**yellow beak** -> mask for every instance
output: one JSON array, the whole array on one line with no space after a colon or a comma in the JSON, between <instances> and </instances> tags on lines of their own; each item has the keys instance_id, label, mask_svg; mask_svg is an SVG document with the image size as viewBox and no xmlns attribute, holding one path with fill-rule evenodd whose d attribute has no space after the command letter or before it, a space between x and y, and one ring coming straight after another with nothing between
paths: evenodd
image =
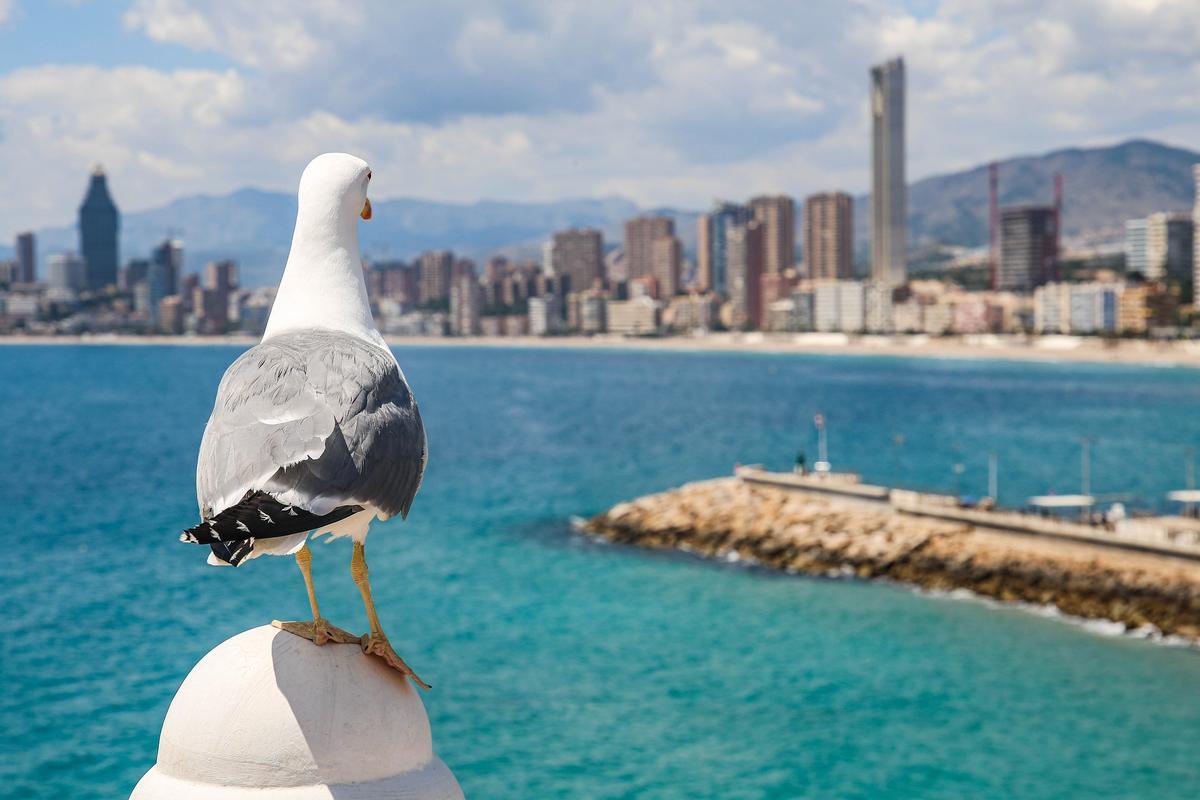
<instances>
[{"instance_id":1,"label":"yellow beak","mask_svg":"<svg viewBox=\"0 0 1200 800\"><path fill-rule=\"evenodd\" d=\"M370 220L372 217L372 209L371 204L369 198L365 199L365 204L362 210L360 215L362 219L366 220Z\"/></svg>"}]
</instances>

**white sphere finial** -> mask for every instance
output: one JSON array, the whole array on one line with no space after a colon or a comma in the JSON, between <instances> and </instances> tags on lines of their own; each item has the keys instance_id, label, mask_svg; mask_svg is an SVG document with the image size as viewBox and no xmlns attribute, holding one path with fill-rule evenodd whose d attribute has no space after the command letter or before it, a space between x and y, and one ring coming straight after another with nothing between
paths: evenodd
<instances>
[{"instance_id":1,"label":"white sphere finial","mask_svg":"<svg viewBox=\"0 0 1200 800\"><path fill-rule=\"evenodd\" d=\"M321 646L268 625L237 634L208 653L187 676L172 702L163 725L157 763L136 786L130 800L238 800L269 797L278 800L398 798L417 800L462 800L463 794L451 772L433 752L429 723L422 702L408 680L379 660L362 654L358 646L332 643Z\"/></svg>"}]
</instances>

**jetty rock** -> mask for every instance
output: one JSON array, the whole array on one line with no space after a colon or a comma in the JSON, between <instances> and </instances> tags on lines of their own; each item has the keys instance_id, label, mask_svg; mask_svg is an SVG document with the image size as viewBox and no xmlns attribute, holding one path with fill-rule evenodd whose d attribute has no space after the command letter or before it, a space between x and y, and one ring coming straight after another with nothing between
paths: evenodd
<instances>
[{"instance_id":1,"label":"jetty rock","mask_svg":"<svg viewBox=\"0 0 1200 800\"><path fill-rule=\"evenodd\" d=\"M1151 626L1158 631L1200 643L1200 561L1003 531L956 521L933 519L899 512L886 504L834 499L827 494L763 485L729 477L685 484L679 488L623 502L585 522L583 530L616 543L652 549L681 549L698 556L752 563L796 573L881 578L935 590L966 589L978 595L1008 602L1049 604L1074 617L1115 620L1131 630Z\"/></svg>"},{"instance_id":2,"label":"jetty rock","mask_svg":"<svg viewBox=\"0 0 1200 800\"><path fill-rule=\"evenodd\" d=\"M269 797L273 800L311 800L318 797L345 800L461 800L463 794L452 773L433 751L430 724L420 697L409 682L378 659L363 654L357 645L331 643L321 646L267 625L234 636L208 653L187 676L170 705L161 733L157 762L136 786L130 800L238 800Z\"/></svg>"}]
</instances>

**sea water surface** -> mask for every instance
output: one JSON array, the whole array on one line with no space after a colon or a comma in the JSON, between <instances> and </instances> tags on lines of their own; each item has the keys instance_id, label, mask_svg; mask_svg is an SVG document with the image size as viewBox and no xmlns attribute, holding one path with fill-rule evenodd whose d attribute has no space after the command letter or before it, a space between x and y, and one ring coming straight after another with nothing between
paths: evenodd
<instances>
[{"instance_id":1,"label":"sea water surface","mask_svg":"<svg viewBox=\"0 0 1200 800\"><path fill-rule=\"evenodd\" d=\"M815 457L811 418L819 410L828 418L831 461L872 479L985 493L987 452L999 455L1001 500L1016 504L1029 494L1079 489L1079 436L1093 436L1093 490L1152 502L1184 482L1186 450L1200 434L1200 372L1178 369L905 359L416 346L396 351L421 404L430 440L430 468L409 520L379 525L366 548L383 621L398 649L436 688L424 695L438 750L472 798L1192 798L1200 795L1200 655L1194 650L1106 636L1021 611L934 598L889 585L796 577L599 544L573 534L567 521L641 494L729 472L737 461L787 468L800 448ZM0 798L123 798L154 760L158 730L173 692L196 660L223 639L276 617L304 618L307 598L292 559L260 559L238 570L205 567L203 550L176 542L177 531L196 520L193 477L197 446L222 372L239 347L63 346L0 347ZM314 548L321 607L335 623L358 631L367 625L348 573L349 543Z\"/></svg>"}]
</instances>

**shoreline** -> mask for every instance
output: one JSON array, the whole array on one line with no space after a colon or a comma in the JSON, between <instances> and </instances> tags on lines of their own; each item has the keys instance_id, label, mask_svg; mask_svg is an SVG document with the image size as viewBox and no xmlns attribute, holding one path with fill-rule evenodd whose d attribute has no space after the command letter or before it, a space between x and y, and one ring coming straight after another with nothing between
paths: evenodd
<instances>
[{"instance_id":1,"label":"shoreline","mask_svg":"<svg viewBox=\"0 0 1200 800\"><path fill-rule=\"evenodd\" d=\"M1011 337L989 336L942 337L908 336L847 336L840 334L742 334L716 333L697 337L624 338L615 336L511 337L385 337L389 345L396 347L486 347L506 349L574 349L717 353L749 353L869 357L924 358L977 361L985 360L1048 363L1071 363L1200 368L1200 341L1101 340L1089 337ZM251 346L260 340L254 336L164 336L90 335L86 336L0 336L0 345L177 346Z\"/></svg>"},{"instance_id":2,"label":"shoreline","mask_svg":"<svg viewBox=\"0 0 1200 800\"><path fill-rule=\"evenodd\" d=\"M939 595L967 592L980 600L1033 607L1052 607L1063 615L1085 621L1109 620L1130 634L1154 630L1163 636L1200 644L1200 562L1166 556L1120 550L1107 546L992 530L960 522L917 518L861 502L834 499L806 492L747 483L735 476L698 482L617 505L581 524L582 531L611 542L649 549L676 550L715 560L752 563L779 571L823 577L842 576L888 581Z\"/></svg>"}]
</instances>

